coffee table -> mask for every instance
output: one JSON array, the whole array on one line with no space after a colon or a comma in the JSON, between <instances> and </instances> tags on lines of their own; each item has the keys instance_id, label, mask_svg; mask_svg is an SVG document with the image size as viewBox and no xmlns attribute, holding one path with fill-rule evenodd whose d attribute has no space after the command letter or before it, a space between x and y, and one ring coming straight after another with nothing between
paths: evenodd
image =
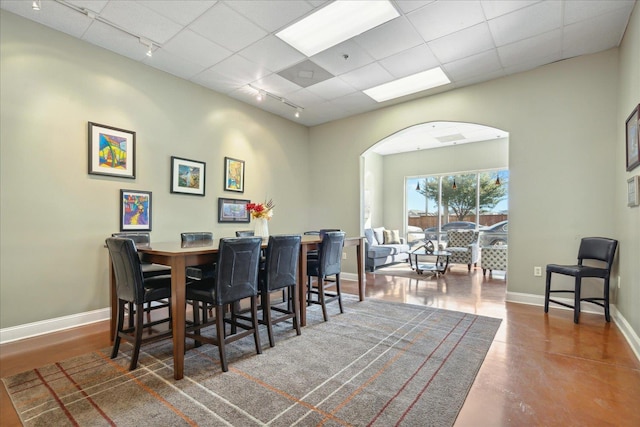
<instances>
[{"instance_id":1,"label":"coffee table","mask_svg":"<svg viewBox=\"0 0 640 427\"><path fill-rule=\"evenodd\" d=\"M423 272L428 272L436 276L440 274L444 275L447 270L451 253L443 250L440 250L431 252L427 251L425 247L422 246L409 252L409 259L411 267L414 270L419 274L423 274ZM435 258L434 262L420 262L419 257L428 257Z\"/></svg>"}]
</instances>

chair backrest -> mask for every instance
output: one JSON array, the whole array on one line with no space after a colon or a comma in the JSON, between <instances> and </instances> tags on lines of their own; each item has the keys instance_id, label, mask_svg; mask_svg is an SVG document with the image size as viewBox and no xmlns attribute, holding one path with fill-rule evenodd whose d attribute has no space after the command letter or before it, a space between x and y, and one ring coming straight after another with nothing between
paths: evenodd
<instances>
[{"instance_id":1,"label":"chair backrest","mask_svg":"<svg viewBox=\"0 0 640 427\"><path fill-rule=\"evenodd\" d=\"M340 273L341 269L341 264L343 245L344 245L345 233L338 231L331 231L324 234L318 253L318 271L321 276L326 276Z\"/></svg>"},{"instance_id":2,"label":"chair backrest","mask_svg":"<svg viewBox=\"0 0 640 427\"><path fill-rule=\"evenodd\" d=\"M451 230L447 231L448 241L447 247L466 247L471 244L475 243L478 239L479 233L478 231L470 230Z\"/></svg>"},{"instance_id":3,"label":"chair backrest","mask_svg":"<svg viewBox=\"0 0 640 427\"><path fill-rule=\"evenodd\" d=\"M252 230L241 230L235 232L236 237L253 237L255 234L256 233Z\"/></svg>"},{"instance_id":4,"label":"chair backrest","mask_svg":"<svg viewBox=\"0 0 640 427\"><path fill-rule=\"evenodd\" d=\"M289 286L295 285L296 281L301 239L301 235L277 235L270 236L266 252L265 269L261 277L265 287L270 291L280 289Z\"/></svg>"},{"instance_id":5,"label":"chair backrest","mask_svg":"<svg viewBox=\"0 0 640 427\"><path fill-rule=\"evenodd\" d=\"M133 239L129 238L115 237L106 238L106 244L111 258L116 280L116 293L119 299L131 302L138 304L144 302L144 283L139 256Z\"/></svg>"},{"instance_id":6,"label":"chair backrest","mask_svg":"<svg viewBox=\"0 0 640 427\"><path fill-rule=\"evenodd\" d=\"M582 265L583 260L587 259L603 261L607 263L606 269L610 271L611 270L617 247L618 241L613 239L598 237L589 237L581 239L581 242L578 253L578 264Z\"/></svg>"},{"instance_id":7,"label":"chair backrest","mask_svg":"<svg viewBox=\"0 0 640 427\"><path fill-rule=\"evenodd\" d=\"M112 237L116 237L129 238L133 240L136 245L150 245L150 233L146 232L120 232L118 233L112 233Z\"/></svg>"},{"instance_id":8,"label":"chair backrest","mask_svg":"<svg viewBox=\"0 0 640 427\"><path fill-rule=\"evenodd\" d=\"M213 232L182 232L181 235L181 241L184 243L198 242L207 241L213 241Z\"/></svg>"},{"instance_id":9,"label":"chair backrest","mask_svg":"<svg viewBox=\"0 0 640 427\"><path fill-rule=\"evenodd\" d=\"M257 295L258 275L260 256L260 249L262 241L261 237L247 237L243 238L224 238L220 239L217 268L217 278L215 288L215 303L219 305L230 303L253 295Z\"/></svg>"},{"instance_id":10,"label":"chair backrest","mask_svg":"<svg viewBox=\"0 0 640 427\"><path fill-rule=\"evenodd\" d=\"M322 238L326 232L337 231L342 231L339 229L322 229L318 230L312 230L304 232L304 235L318 235Z\"/></svg>"}]
</instances>

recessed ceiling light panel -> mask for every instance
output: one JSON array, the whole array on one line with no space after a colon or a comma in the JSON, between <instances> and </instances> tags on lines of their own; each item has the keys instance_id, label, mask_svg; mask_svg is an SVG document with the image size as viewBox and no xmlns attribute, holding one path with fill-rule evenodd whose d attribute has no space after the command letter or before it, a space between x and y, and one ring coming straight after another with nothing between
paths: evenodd
<instances>
[{"instance_id":1,"label":"recessed ceiling light panel","mask_svg":"<svg viewBox=\"0 0 640 427\"><path fill-rule=\"evenodd\" d=\"M399 16L398 12L390 2L385 0L361 0L357 1L343 0L333 2L301 20L277 33L275 35L309 57L384 23Z\"/></svg>"},{"instance_id":2,"label":"recessed ceiling light panel","mask_svg":"<svg viewBox=\"0 0 640 427\"><path fill-rule=\"evenodd\" d=\"M367 95L376 101L381 102L432 88L450 83L451 82L439 66L432 69L418 73L362 91Z\"/></svg>"}]
</instances>

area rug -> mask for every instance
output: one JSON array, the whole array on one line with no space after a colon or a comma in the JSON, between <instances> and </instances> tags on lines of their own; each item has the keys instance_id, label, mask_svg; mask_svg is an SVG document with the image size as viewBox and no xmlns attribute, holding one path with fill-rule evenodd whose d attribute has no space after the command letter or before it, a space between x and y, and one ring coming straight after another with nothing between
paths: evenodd
<instances>
[{"instance_id":1,"label":"area rug","mask_svg":"<svg viewBox=\"0 0 640 427\"><path fill-rule=\"evenodd\" d=\"M49 425L192 426L452 426L502 320L434 308L370 300L361 302L347 296L343 314L338 313L337 304L329 304L330 321L324 323L318 306L308 309L308 324L297 337L289 322L275 327L276 347L269 348L265 329L261 331L263 354L256 355L251 336L228 345L229 372L223 373L220 368L217 347L206 345L195 349L188 340L185 358L185 378L178 381L173 379L171 342L165 341L142 347L138 369L128 372L130 346L122 345L119 357L111 361L108 348L2 379L22 421L27 426Z\"/></svg>"}]
</instances>

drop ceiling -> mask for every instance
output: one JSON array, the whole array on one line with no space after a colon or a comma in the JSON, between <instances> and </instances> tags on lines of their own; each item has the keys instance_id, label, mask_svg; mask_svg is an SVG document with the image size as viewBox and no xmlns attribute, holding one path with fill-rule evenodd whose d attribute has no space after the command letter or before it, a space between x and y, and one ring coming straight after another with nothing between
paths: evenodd
<instances>
[{"instance_id":1,"label":"drop ceiling","mask_svg":"<svg viewBox=\"0 0 640 427\"><path fill-rule=\"evenodd\" d=\"M619 46L636 0L579 1L575 0L513 1L391 1L401 16L309 58L276 37L275 33L326 5L325 1L308 0L260 1L227 1L109 0L71 1L41 0L41 11L32 10L31 1L0 0L1 8L106 49L307 126L312 126L406 101L532 69L545 64ZM364 89L438 66L442 68L451 81L448 85L380 103L363 94ZM257 102L255 87L274 95ZM153 44L153 56L147 57L148 45L141 43L140 38ZM297 119L290 104L302 107L302 113Z\"/></svg>"}]
</instances>

